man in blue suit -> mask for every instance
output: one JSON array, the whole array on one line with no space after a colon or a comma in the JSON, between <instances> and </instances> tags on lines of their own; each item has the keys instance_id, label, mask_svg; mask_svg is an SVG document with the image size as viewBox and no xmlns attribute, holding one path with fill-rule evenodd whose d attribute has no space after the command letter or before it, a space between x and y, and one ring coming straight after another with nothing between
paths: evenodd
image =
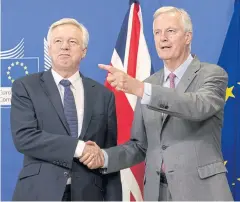
<instances>
[{"instance_id":1,"label":"man in blue suit","mask_svg":"<svg viewBox=\"0 0 240 202\"><path fill-rule=\"evenodd\" d=\"M98 169L92 170L88 169L84 164L80 163L79 158L86 153L90 154L89 161L94 159L98 162L103 162L103 157L98 146L105 148L111 147L117 145L117 132L115 102L113 93L98 83L90 79L83 76L79 71L79 64L86 54L89 36L85 27L73 19L65 18L53 23L48 32L48 47L49 53L52 63L52 68L48 71L34 74L18 79L13 83L12 90L11 127L13 139L17 150L24 155L23 168L20 173L12 200L31 201L39 200L42 201L68 201L72 200L83 201L98 201L105 200L118 201L122 200L122 189L120 179L120 173L116 172L108 175L102 175ZM96 142L89 145L84 143L90 140Z\"/></svg>"}]
</instances>

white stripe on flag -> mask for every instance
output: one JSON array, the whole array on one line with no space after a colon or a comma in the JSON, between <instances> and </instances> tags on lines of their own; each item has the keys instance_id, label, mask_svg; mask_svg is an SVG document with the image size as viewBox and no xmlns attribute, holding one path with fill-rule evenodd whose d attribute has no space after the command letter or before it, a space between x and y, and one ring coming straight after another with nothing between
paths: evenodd
<instances>
[{"instance_id":1,"label":"white stripe on flag","mask_svg":"<svg viewBox=\"0 0 240 202\"><path fill-rule=\"evenodd\" d=\"M121 170L121 177L123 192L123 201L130 201L130 194L131 192L136 201L143 201L142 195L138 183L135 178L135 177L132 172L130 168L125 169Z\"/></svg>"},{"instance_id":2,"label":"white stripe on flag","mask_svg":"<svg viewBox=\"0 0 240 202\"><path fill-rule=\"evenodd\" d=\"M143 24L141 11L141 7L140 7L138 15L140 23L140 32L139 45L137 59L137 63L136 78L141 81L145 80L146 78L150 76L151 70L151 61L148 49L145 38L143 30Z\"/></svg>"},{"instance_id":3,"label":"white stripe on flag","mask_svg":"<svg viewBox=\"0 0 240 202\"><path fill-rule=\"evenodd\" d=\"M133 12L134 8L134 4L132 4L131 7L129 14L128 24L128 28L126 42L125 52L124 61L124 68L126 71L127 73L128 63L129 54L130 44L132 30Z\"/></svg>"}]
</instances>

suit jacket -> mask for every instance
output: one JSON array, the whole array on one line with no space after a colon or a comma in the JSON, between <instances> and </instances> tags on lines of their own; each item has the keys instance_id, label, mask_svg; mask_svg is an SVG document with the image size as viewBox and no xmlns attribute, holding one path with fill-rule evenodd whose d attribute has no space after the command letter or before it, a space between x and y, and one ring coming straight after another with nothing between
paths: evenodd
<instances>
[{"instance_id":1,"label":"suit jacket","mask_svg":"<svg viewBox=\"0 0 240 202\"><path fill-rule=\"evenodd\" d=\"M90 170L82 164L77 159L73 159L78 140L77 138L72 138L65 118L60 95L52 75L51 71L47 71L27 76L17 80L13 83L12 90L11 125L12 135L16 149L20 152L24 154L23 168L19 175L13 198L13 200L20 200L22 201L33 200L61 201L67 183L67 179L71 176L72 200L85 201L91 200L92 201L109 200L118 201L122 200L122 189L120 179L120 173L116 172L105 176L100 173L99 170ZM101 147L109 147L117 145L117 129L116 120L115 101L113 93L103 86L92 80L81 75L84 89L84 114L82 130L79 139L86 141L90 140L95 142Z\"/></svg>"},{"instance_id":2,"label":"suit jacket","mask_svg":"<svg viewBox=\"0 0 240 202\"><path fill-rule=\"evenodd\" d=\"M226 90L228 79L227 73L221 68L216 65L206 63L202 63L195 57L180 81L176 89L162 87L164 76L163 69L148 78L145 82L152 83L152 94L150 103L146 105L141 104L139 99L136 106L131 136L131 140L127 143L114 148L106 149L109 158L108 173L131 166L145 160L144 199L148 201L152 200L157 201L160 194L159 190L161 165L163 160L165 165L168 184L173 200L209 200L233 200L231 195L226 177L227 170L224 165L221 149L221 133ZM168 114L162 117L162 113Z\"/></svg>"}]
</instances>

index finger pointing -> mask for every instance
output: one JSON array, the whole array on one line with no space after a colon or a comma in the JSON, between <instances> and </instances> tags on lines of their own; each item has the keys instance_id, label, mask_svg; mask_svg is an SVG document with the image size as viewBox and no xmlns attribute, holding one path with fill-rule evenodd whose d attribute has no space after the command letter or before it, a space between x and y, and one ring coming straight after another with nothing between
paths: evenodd
<instances>
[{"instance_id":1,"label":"index finger pointing","mask_svg":"<svg viewBox=\"0 0 240 202\"><path fill-rule=\"evenodd\" d=\"M101 64L98 64L98 66L102 69L106 70L111 73L116 73L114 72L120 71L118 69L113 67L113 66Z\"/></svg>"}]
</instances>

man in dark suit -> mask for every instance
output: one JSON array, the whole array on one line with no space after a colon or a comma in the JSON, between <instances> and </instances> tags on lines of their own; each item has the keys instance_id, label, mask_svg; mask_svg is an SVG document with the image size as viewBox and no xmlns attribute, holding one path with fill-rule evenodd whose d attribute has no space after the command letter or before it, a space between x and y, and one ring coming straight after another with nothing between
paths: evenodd
<instances>
[{"instance_id":1,"label":"man in dark suit","mask_svg":"<svg viewBox=\"0 0 240 202\"><path fill-rule=\"evenodd\" d=\"M120 179L120 173L116 172L108 175L102 175L98 169L90 170L78 160L83 154L89 154L89 161L95 159L96 162L103 162L103 156L98 145L103 148L113 147L117 144L117 133L115 102L114 95L107 89L103 86L79 73L79 65L81 60L85 57L89 38L87 29L75 20L66 18L53 23L48 32L48 49L52 64L52 68L48 71L34 74L18 79L13 83L12 90L11 127L13 139L17 150L24 154L24 159L23 168L19 175L13 198L13 200L19 200L24 201L31 200L52 201L71 200L86 201L90 200L95 201L107 200L116 201L122 200L122 189ZM90 140L97 143L84 144Z\"/></svg>"}]
</instances>

